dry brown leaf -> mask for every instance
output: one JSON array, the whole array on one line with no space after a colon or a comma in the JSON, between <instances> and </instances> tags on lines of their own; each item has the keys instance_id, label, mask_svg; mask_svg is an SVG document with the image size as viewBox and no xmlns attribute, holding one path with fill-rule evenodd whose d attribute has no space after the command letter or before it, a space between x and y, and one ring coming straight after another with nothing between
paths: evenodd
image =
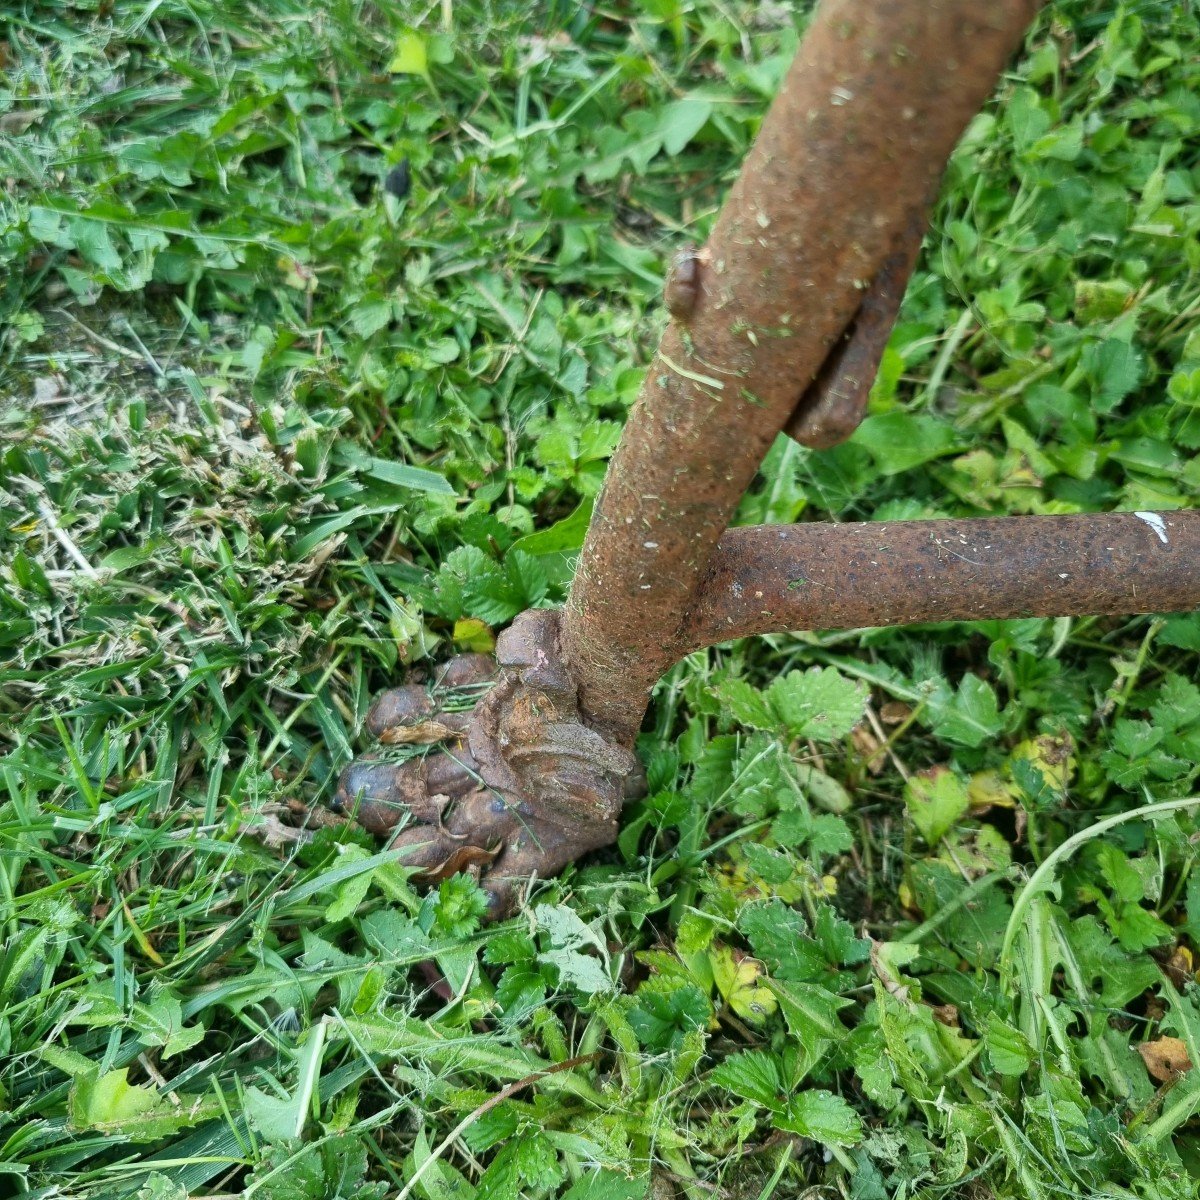
<instances>
[{"instance_id":1,"label":"dry brown leaf","mask_svg":"<svg viewBox=\"0 0 1200 1200\"><path fill-rule=\"evenodd\" d=\"M879 775L887 764L883 753L884 743L864 725L858 725L851 732L851 738L854 746L865 762L868 772L873 775Z\"/></svg>"},{"instance_id":2,"label":"dry brown leaf","mask_svg":"<svg viewBox=\"0 0 1200 1200\"><path fill-rule=\"evenodd\" d=\"M936 1006L932 1006L931 1010L935 1020L945 1026L955 1029L960 1028L959 1009L953 1003Z\"/></svg>"},{"instance_id":3,"label":"dry brown leaf","mask_svg":"<svg viewBox=\"0 0 1200 1200\"><path fill-rule=\"evenodd\" d=\"M1176 1037L1161 1037L1153 1041L1145 1042L1136 1047L1142 1058L1150 1075L1159 1082L1169 1082L1192 1068L1185 1042Z\"/></svg>"},{"instance_id":4,"label":"dry brown leaf","mask_svg":"<svg viewBox=\"0 0 1200 1200\"><path fill-rule=\"evenodd\" d=\"M6 135L17 136L22 135L46 113L47 109L15 109L0 115L0 131Z\"/></svg>"},{"instance_id":5,"label":"dry brown leaf","mask_svg":"<svg viewBox=\"0 0 1200 1200\"><path fill-rule=\"evenodd\" d=\"M1195 967L1192 954L1189 948L1185 946L1175 946L1172 951L1170 956L1163 965L1163 969L1176 987L1182 989L1193 980L1195 973Z\"/></svg>"},{"instance_id":6,"label":"dry brown leaf","mask_svg":"<svg viewBox=\"0 0 1200 1200\"><path fill-rule=\"evenodd\" d=\"M387 729L379 735L379 741L386 744L420 745L433 744L457 737L461 735L462 730L434 719L430 719Z\"/></svg>"}]
</instances>

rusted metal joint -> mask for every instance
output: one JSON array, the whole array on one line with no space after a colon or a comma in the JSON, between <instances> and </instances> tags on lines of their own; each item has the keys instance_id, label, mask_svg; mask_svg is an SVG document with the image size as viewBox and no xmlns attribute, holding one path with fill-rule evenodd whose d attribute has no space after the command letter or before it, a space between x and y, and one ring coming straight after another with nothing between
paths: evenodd
<instances>
[{"instance_id":1,"label":"rusted metal joint","mask_svg":"<svg viewBox=\"0 0 1200 1200\"><path fill-rule=\"evenodd\" d=\"M816 449L830 449L850 437L866 415L869 397L909 281L915 268L927 223L927 213L923 211L914 215L862 297L862 301L784 426L784 431L800 444Z\"/></svg>"},{"instance_id":2,"label":"rusted metal joint","mask_svg":"<svg viewBox=\"0 0 1200 1200\"><path fill-rule=\"evenodd\" d=\"M653 684L683 653L737 637L788 630L988 618L1172 611L1200 606L1200 513L1152 512L919 522L726 527L759 465L781 428L813 448L837 444L858 425L920 244L928 204L953 145L987 94L1038 5L1036 0L886 4L823 0L705 248L683 252L670 269L665 298L672 317L597 501L565 612L527 611L498 639L498 680L469 718L445 703L446 680L493 673L494 664L449 665L432 685L385 692L368 717L368 730L406 756L400 763L377 755L351 763L339 785L338 800L428 880L468 869L489 894L492 916L511 910L524 879L556 873L570 860L615 840L622 802L642 786L633 746Z\"/></svg>"}]
</instances>

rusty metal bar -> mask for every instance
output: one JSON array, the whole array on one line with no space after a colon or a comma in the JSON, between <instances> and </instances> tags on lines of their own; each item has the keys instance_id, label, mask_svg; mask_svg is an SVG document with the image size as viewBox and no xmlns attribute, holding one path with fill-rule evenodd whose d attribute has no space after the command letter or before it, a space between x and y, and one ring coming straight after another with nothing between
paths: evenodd
<instances>
[{"instance_id":1,"label":"rusty metal bar","mask_svg":"<svg viewBox=\"0 0 1200 1200\"><path fill-rule=\"evenodd\" d=\"M1200 510L841 524L823 523L730 529L720 540L684 629L681 653L734 638L799 629L860 628L908 623L1046 616L1125 614L1178 611L1200 607Z\"/></svg>"},{"instance_id":2,"label":"rusty metal bar","mask_svg":"<svg viewBox=\"0 0 1200 1200\"><path fill-rule=\"evenodd\" d=\"M588 724L623 744L633 744L651 686L671 663L683 616L693 604L711 554L766 452L834 351L840 374L867 375L860 351L876 345L870 312L859 314L865 288L887 273L900 245L910 254L950 152L987 97L1038 8L1038 0L822 0L704 248L675 264L666 291L673 318L631 413L596 505L565 610L562 645ZM835 412L811 413L800 433L809 440L835 440L855 422L854 390L818 386L810 401L828 392Z\"/></svg>"}]
</instances>

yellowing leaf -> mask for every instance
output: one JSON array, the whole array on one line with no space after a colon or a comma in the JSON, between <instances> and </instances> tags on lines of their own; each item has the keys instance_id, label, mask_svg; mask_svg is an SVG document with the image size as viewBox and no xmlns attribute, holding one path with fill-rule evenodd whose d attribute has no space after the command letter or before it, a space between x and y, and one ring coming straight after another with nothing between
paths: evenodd
<instances>
[{"instance_id":1,"label":"yellowing leaf","mask_svg":"<svg viewBox=\"0 0 1200 1200\"><path fill-rule=\"evenodd\" d=\"M1011 808L1015 807L1014 787L997 770L983 770L971 776L967 788L969 802L972 813L981 814L993 807Z\"/></svg>"},{"instance_id":2,"label":"yellowing leaf","mask_svg":"<svg viewBox=\"0 0 1200 1200\"><path fill-rule=\"evenodd\" d=\"M934 847L967 810L969 805L968 791L965 784L948 767L935 767L915 774L905 787L905 802L910 816L927 844Z\"/></svg>"},{"instance_id":3,"label":"yellowing leaf","mask_svg":"<svg viewBox=\"0 0 1200 1200\"><path fill-rule=\"evenodd\" d=\"M71 1119L73 1126L79 1129L111 1128L119 1129L123 1121L133 1120L160 1106L160 1099L151 1088L128 1084L128 1069L122 1068L87 1077L76 1083L71 1096Z\"/></svg>"},{"instance_id":4,"label":"yellowing leaf","mask_svg":"<svg viewBox=\"0 0 1200 1200\"><path fill-rule=\"evenodd\" d=\"M161 967L165 965L163 960L136 922L127 902L123 900L122 907L136 943L148 959L156 965Z\"/></svg>"},{"instance_id":5,"label":"yellowing leaf","mask_svg":"<svg viewBox=\"0 0 1200 1200\"><path fill-rule=\"evenodd\" d=\"M776 997L765 984L763 966L756 960L722 945L717 945L709 954L713 975L718 991L732 1010L741 1018L752 1024L762 1024L775 1012L778 1004Z\"/></svg>"},{"instance_id":6,"label":"yellowing leaf","mask_svg":"<svg viewBox=\"0 0 1200 1200\"><path fill-rule=\"evenodd\" d=\"M115 1069L101 1074L94 1067L75 1077L68 1098L69 1126L76 1131L90 1130L119 1135L129 1142L156 1141L182 1128L213 1116L217 1106L215 1102L195 1099L187 1105L173 1104L160 1097L153 1088L128 1083L128 1068Z\"/></svg>"},{"instance_id":7,"label":"yellowing leaf","mask_svg":"<svg viewBox=\"0 0 1200 1200\"><path fill-rule=\"evenodd\" d=\"M1184 987L1194 979L1195 969L1192 952L1187 946L1178 945L1173 948L1167 961L1163 965L1165 971L1177 987Z\"/></svg>"},{"instance_id":8,"label":"yellowing leaf","mask_svg":"<svg viewBox=\"0 0 1200 1200\"><path fill-rule=\"evenodd\" d=\"M454 642L472 652L491 653L495 647L495 635L485 622L476 618L462 618L455 622L453 632Z\"/></svg>"},{"instance_id":9,"label":"yellowing leaf","mask_svg":"<svg viewBox=\"0 0 1200 1200\"><path fill-rule=\"evenodd\" d=\"M939 850L939 859L944 862L953 870L974 878L1010 866L1012 857L1011 848L997 829L989 824L982 824L977 828L950 833L943 841Z\"/></svg>"},{"instance_id":10,"label":"yellowing leaf","mask_svg":"<svg viewBox=\"0 0 1200 1200\"><path fill-rule=\"evenodd\" d=\"M1047 734L1023 741L1014 748L1011 755L1011 761L1025 760L1043 776L1047 786L1060 793L1065 791L1073 778L1075 767L1074 746L1069 736L1056 736Z\"/></svg>"},{"instance_id":11,"label":"yellowing leaf","mask_svg":"<svg viewBox=\"0 0 1200 1200\"><path fill-rule=\"evenodd\" d=\"M414 30L406 30L398 37L393 55L387 66L387 72L395 74L417 74L429 79L428 56L425 39Z\"/></svg>"}]
</instances>

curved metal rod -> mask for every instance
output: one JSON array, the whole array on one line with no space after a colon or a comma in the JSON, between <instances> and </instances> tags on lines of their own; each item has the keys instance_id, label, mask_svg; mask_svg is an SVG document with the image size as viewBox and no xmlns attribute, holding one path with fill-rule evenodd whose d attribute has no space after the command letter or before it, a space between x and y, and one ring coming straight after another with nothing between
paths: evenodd
<instances>
[{"instance_id":1,"label":"curved metal rod","mask_svg":"<svg viewBox=\"0 0 1200 1200\"><path fill-rule=\"evenodd\" d=\"M684 628L681 654L735 638L802 629L862 628L908 623L1046 616L1126 614L1179 611L1200 607L1200 509L1157 513L1145 512L842 524L820 523L731 529L720 539Z\"/></svg>"}]
</instances>

